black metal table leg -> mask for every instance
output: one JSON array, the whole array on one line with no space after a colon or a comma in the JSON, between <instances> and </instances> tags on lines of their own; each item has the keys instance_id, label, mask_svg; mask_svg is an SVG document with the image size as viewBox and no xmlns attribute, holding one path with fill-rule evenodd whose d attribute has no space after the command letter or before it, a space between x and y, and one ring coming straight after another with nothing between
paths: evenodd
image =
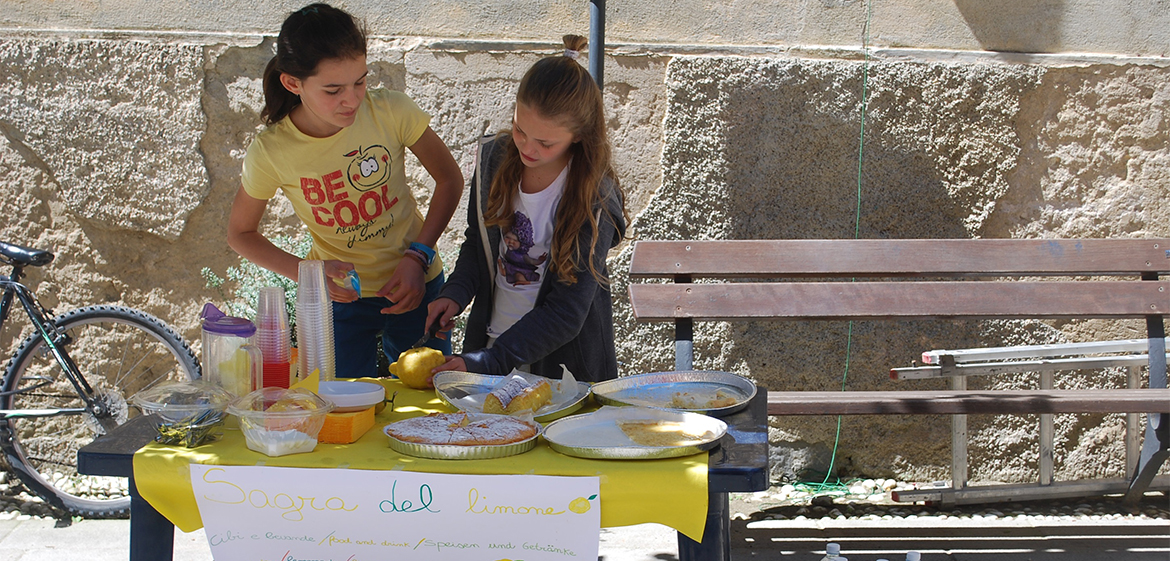
<instances>
[{"instance_id":1,"label":"black metal table leg","mask_svg":"<svg viewBox=\"0 0 1170 561\"><path fill-rule=\"evenodd\" d=\"M679 561L729 561L731 546L729 492L752 492L765 490L769 487L766 394L766 388L758 387L757 394L744 410L723 418L729 428L719 447L710 451L708 471L708 507L703 537L699 543L680 533L678 537Z\"/></svg>"},{"instance_id":2,"label":"black metal table leg","mask_svg":"<svg viewBox=\"0 0 1170 561\"><path fill-rule=\"evenodd\" d=\"M133 476L128 478L131 500L130 525L130 561L172 561L174 548L174 525L139 495Z\"/></svg>"},{"instance_id":3,"label":"black metal table leg","mask_svg":"<svg viewBox=\"0 0 1170 561\"><path fill-rule=\"evenodd\" d=\"M709 492L709 502L705 528L701 542L696 542L679 532L678 536L679 561L730 561L730 521L729 494L720 492Z\"/></svg>"},{"instance_id":4,"label":"black metal table leg","mask_svg":"<svg viewBox=\"0 0 1170 561\"><path fill-rule=\"evenodd\" d=\"M78 453L78 472L89 475L127 477L130 499L130 561L173 561L174 525L139 495L133 475L133 454L143 446L152 441L157 432L155 416L140 416L131 419L125 424L81 448Z\"/></svg>"}]
</instances>

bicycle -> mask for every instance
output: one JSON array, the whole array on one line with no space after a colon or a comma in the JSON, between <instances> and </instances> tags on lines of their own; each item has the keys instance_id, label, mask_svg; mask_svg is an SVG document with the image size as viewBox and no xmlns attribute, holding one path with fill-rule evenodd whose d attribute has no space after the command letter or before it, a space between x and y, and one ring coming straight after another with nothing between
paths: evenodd
<instances>
[{"instance_id":1,"label":"bicycle","mask_svg":"<svg viewBox=\"0 0 1170 561\"><path fill-rule=\"evenodd\" d=\"M109 517L128 513L130 500L125 478L88 476L77 473L77 450L139 413L127 404L127 397L165 381L198 379L201 374L200 364L186 342L160 319L139 310L115 305L86 306L57 315L42 306L31 289L21 283L25 268L46 266L55 259L51 252L0 242L0 263L13 267L10 276L0 275L0 330L16 301L22 306L34 330L16 349L0 381L0 449L24 485L51 505L66 512L88 517Z\"/></svg>"}]
</instances>

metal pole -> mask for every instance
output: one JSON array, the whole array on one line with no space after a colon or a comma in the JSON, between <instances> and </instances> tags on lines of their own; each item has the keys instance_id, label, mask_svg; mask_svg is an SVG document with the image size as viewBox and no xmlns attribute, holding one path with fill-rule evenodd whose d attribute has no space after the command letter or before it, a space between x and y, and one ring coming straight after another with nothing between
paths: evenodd
<instances>
[{"instance_id":1,"label":"metal pole","mask_svg":"<svg viewBox=\"0 0 1170 561\"><path fill-rule=\"evenodd\" d=\"M605 25L605 0L590 0L590 21L588 69L600 88L603 88L603 64L605 45L604 31Z\"/></svg>"}]
</instances>

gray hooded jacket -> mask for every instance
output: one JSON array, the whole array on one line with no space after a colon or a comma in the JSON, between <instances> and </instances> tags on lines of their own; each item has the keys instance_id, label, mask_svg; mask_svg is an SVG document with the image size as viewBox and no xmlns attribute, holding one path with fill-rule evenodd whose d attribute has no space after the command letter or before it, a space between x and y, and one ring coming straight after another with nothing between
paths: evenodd
<instances>
[{"instance_id":1,"label":"gray hooded jacket","mask_svg":"<svg viewBox=\"0 0 1170 561\"><path fill-rule=\"evenodd\" d=\"M533 374L558 379L562 376L561 364L565 365L578 380L594 382L617 378L610 286L597 282L583 262L589 254L578 255L576 273L577 282L569 286L561 282L551 270L542 280L534 308L497 339L491 348L487 348L487 328L492 312L495 273L502 233L498 227L486 227L483 220L492 178L503 158L503 147L512 140L500 135L481 138L469 195L467 229L454 269L439 295L453 300L463 309L473 301L461 355L469 372L506 375L516 367L529 364ZM611 179L605 179L600 189L601 201L596 205L599 233L593 252L594 267L607 278L606 255L623 238L626 228L620 192ZM592 230L587 222L579 236L580 247L588 248L592 239Z\"/></svg>"}]
</instances>

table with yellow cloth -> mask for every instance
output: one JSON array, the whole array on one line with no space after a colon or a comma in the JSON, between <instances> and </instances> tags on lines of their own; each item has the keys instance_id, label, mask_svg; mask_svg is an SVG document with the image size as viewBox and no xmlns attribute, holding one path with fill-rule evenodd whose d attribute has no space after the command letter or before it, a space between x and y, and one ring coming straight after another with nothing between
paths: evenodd
<instances>
[{"instance_id":1,"label":"table with yellow cloth","mask_svg":"<svg viewBox=\"0 0 1170 561\"><path fill-rule=\"evenodd\" d=\"M523 474L565 476L600 476L601 527L611 527L653 522L671 527L695 541L702 540L708 508L708 453L702 453L680 458L648 460L603 460L575 458L553 451L541 437L534 450L511 457L483 460L440 460L419 458L398 453L390 448L382 427L394 421L435 412L452 411L433 392L409 389L396 381L385 381L388 397L397 391L392 412L389 407L377 416L374 427L354 443L344 445L320 444L310 453L271 457L249 450L233 416L224 426L222 439L193 449L149 443L133 456L134 479L140 494L160 513L186 533L203 527L190 481L189 465L193 463L222 465L393 470L454 474Z\"/></svg>"}]
</instances>

